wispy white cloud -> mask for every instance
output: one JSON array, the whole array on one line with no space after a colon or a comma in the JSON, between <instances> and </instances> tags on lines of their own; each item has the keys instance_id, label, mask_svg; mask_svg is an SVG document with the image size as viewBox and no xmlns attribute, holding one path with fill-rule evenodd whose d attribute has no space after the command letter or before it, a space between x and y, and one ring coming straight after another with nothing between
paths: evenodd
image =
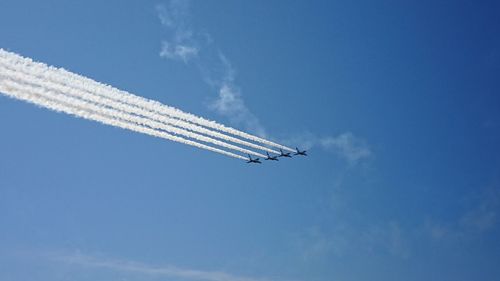
<instances>
[{"instance_id":1,"label":"wispy white cloud","mask_svg":"<svg viewBox=\"0 0 500 281\"><path fill-rule=\"evenodd\" d=\"M230 85L224 84L219 91L219 95L218 99L211 103L211 107L216 110L220 113L224 115L233 115L238 114L244 110L245 106L241 97L240 93L238 89L233 89Z\"/></svg>"},{"instance_id":2,"label":"wispy white cloud","mask_svg":"<svg viewBox=\"0 0 500 281\"><path fill-rule=\"evenodd\" d=\"M299 234L295 235L295 245L298 249L303 260L313 262L334 257L341 258L348 256L363 255L388 255L397 258L406 259L411 256L411 252L410 234L402 228L398 222L392 221L384 223L369 223L365 225L357 225L346 222L340 222L330 229L323 229L318 226L311 227Z\"/></svg>"},{"instance_id":3,"label":"wispy white cloud","mask_svg":"<svg viewBox=\"0 0 500 281\"><path fill-rule=\"evenodd\" d=\"M162 24L163 25L168 27L175 28L175 31L182 31L186 29L186 21L188 20L189 12L188 14L189 5L189 1L179 0L171 0L165 5L157 5L156 7L158 14L158 16Z\"/></svg>"},{"instance_id":4,"label":"wispy white cloud","mask_svg":"<svg viewBox=\"0 0 500 281\"><path fill-rule=\"evenodd\" d=\"M174 60L181 60L186 63L191 59L197 57L199 50L197 46L197 41L195 38L189 22L189 1L177 0L171 0L167 6L163 5L157 5L156 8L160 21L167 29L170 33L169 40L163 40L160 52L161 57Z\"/></svg>"},{"instance_id":5,"label":"wispy white cloud","mask_svg":"<svg viewBox=\"0 0 500 281\"><path fill-rule=\"evenodd\" d=\"M434 240L461 240L474 235L483 234L498 226L499 219L498 215L500 211L500 188L496 187L497 188L490 188L482 192L480 199L467 209L456 219L449 221L431 220L426 221L424 228L426 233Z\"/></svg>"},{"instance_id":6,"label":"wispy white cloud","mask_svg":"<svg viewBox=\"0 0 500 281\"><path fill-rule=\"evenodd\" d=\"M199 50L196 47L183 45L179 44L175 45L172 44L167 41L163 41L160 53L160 56L164 58L173 59L179 59L185 62L186 63L192 58L198 55Z\"/></svg>"},{"instance_id":7,"label":"wispy white cloud","mask_svg":"<svg viewBox=\"0 0 500 281\"><path fill-rule=\"evenodd\" d=\"M191 15L189 7L190 5L190 0L172 0L163 5L157 5L157 10L160 21L169 33L168 38L163 40L160 52L160 57L168 59L182 61L185 63L192 62L199 68L203 79L208 85L216 90L218 96L213 98L208 104L208 108L229 119L233 124L244 127L248 130L262 137L266 136L265 130L259 120L246 105L241 90L236 83L236 72L229 60L219 49L214 46L214 41L209 33L196 31L192 26L190 22Z\"/></svg>"},{"instance_id":8,"label":"wispy white cloud","mask_svg":"<svg viewBox=\"0 0 500 281\"><path fill-rule=\"evenodd\" d=\"M250 111L246 105L239 88L235 83L236 72L227 58L220 52L218 56L221 63L222 73L220 80L212 79L210 83L216 85L218 89L218 97L209 103L209 108L226 117L236 124L242 125L256 134L262 137L266 136L265 130L256 116Z\"/></svg>"},{"instance_id":9,"label":"wispy white cloud","mask_svg":"<svg viewBox=\"0 0 500 281\"><path fill-rule=\"evenodd\" d=\"M500 189L497 182L486 189L480 189L466 197L467 206L453 218L443 219L424 217L420 222L418 218L411 218L411 223L396 216L387 218L376 218L361 211L350 202L350 196L341 190L341 181L333 186L334 201L326 208L329 212L327 220L332 223L314 225L292 235L292 242L297 256L304 261L314 263L321 261L356 256L388 256L399 259L410 259L414 257L414 253L421 250L415 247L430 247L434 249L443 245L455 247L460 247L465 243L473 246L480 237L494 234L499 225L498 215L500 211Z\"/></svg>"},{"instance_id":10,"label":"wispy white cloud","mask_svg":"<svg viewBox=\"0 0 500 281\"><path fill-rule=\"evenodd\" d=\"M364 159L368 158L372 156L372 152L364 140L355 136L351 132L347 132L335 137L327 137L320 139L320 143L323 148L333 151L345 159L351 164L355 164Z\"/></svg>"},{"instance_id":11,"label":"wispy white cloud","mask_svg":"<svg viewBox=\"0 0 500 281\"><path fill-rule=\"evenodd\" d=\"M394 221L392 221L383 224L373 225L364 233L363 238L365 239L364 243L366 243L371 247L376 248L380 248L387 252L393 256L405 259L410 257L411 253L409 240L409 236L399 223Z\"/></svg>"},{"instance_id":12,"label":"wispy white cloud","mask_svg":"<svg viewBox=\"0 0 500 281\"><path fill-rule=\"evenodd\" d=\"M209 108L215 111L221 115L229 118L232 123L236 124L240 124L260 137L266 137L267 135L265 130L258 119L246 106L239 89L229 83L224 83L219 90L218 97L209 104Z\"/></svg>"},{"instance_id":13,"label":"wispy white cloud","mask_svg":"<svg viewBox=\"0 0 500 281\"><path fill-rule=\"evenodd\" d=\"M461 217L459 222L460 226L469 230L482 233L494 227L498 222L498 213L500 205L500 189L489 189L483 196L483 197L477 206L469 210Z\"/></svg>"},{"instance_id":14,"label":"wispy white cloud","mask_svg":"<svg viewBox=\"0 0 500 281\"><path fill-rule=\"evenodd\" d=\"M97 256L78 254L70 254L52 253L47 255L49 259L67 264L90 268L105 269L116 272L126 274L139 274L157 277L169 277L187 280L216 281L270 281L270 279L262 278L256 278L236 275L221 271L209 271L193 269L181 268L175 266L169 265L158 266L150 265L129 260L124 260L108 258Z\"/></svg>"},{"instance_id":15,"label":"wispy white cloud","mask_svg":"<svg viewBox=\"0 0 500 281\"><path fill-rule=\"evenodd\" d=\"M334 255L340 256L345 245L345 241L343 241L344 236L337 235L333 236L326 233L317 226L312 227L308 228L303 232L295 235L295 245L299 248L300 254L303 259L307 261L313 261L319 258L324 258L331 254L336 254Z\"/></svg>"},{"instance_id":16,"label":"wispy white cloud","mask_svg":"<svg viewBox=\"0 0 500 281\"><path fill-rule=\"evenodd\" d=\"M460 223L463 226L469 229L472 229L479 232L483 232L492 228L496 224L497 220L497 215L496 211L492 210L482 206L476 210L472 210L468 212L461 218Z\"/></svg>"},{"instance_id":17,"label":"wispy white cloud","mask_svg":"<svg viewBox=\"0 0 500 281\"><path fill-rule=\"evenodd\" d=\"M423 223L415 223L409 226L395 220L384 222L367 222L360 224L338 216L334 225L327 229L316 226L308 228L296 235L294 241L300 255L304 260L314 262L320 260L334 257L341 258L354 255L389 255L395 258L408 259L412 257L412 253L416 251L415 245L428 245L435 248L435 242L458 245L465 242L474 243L478 236L485 235L498 226L498 213L500 205L500 191L497 189L486 193L477 205L468 209L456 219L447 221L426 219ZM346 205L341 208L348 208Z\"/></svg>"}]
</instances>

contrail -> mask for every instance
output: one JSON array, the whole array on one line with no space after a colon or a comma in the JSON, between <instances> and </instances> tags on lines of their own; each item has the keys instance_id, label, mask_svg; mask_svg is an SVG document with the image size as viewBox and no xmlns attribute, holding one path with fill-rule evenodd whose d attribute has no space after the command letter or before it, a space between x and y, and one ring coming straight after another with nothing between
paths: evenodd
<instances>
[{"instance_id":1,"label":"contrail","mask_svg":"<svg viewBox=\"0 0 500 281\"><path fill-rule=\"evenodd\" d=\"M245 141L214 131L208 129L185 121L161 115L139 107L94 94L100 92L102 87L93 87L93 85L87 85L84 93L76 87L70 87L76 83L60 76L56 71L47 67L33 67L23 64L5 60L0 57L0 65L4 68L11 71L15 71L21 75L27 75L31 78L25 78L26 81L37 81L37 84L43 84L67 95L95 103L105 105L127 113L131 113L149 118L153 120L167 125L174 126L221 139L242 145L278 154L279 152L266 147ZM250 151L240 151L246 153ZM259 157L264 156L260 153ZM62 83L56 83L60 81Z\"/></svg>"},{"instance_id":2,"label":"contrail","mask_svg":"<svg viewBox=\"0 0 500 281\"><path fill-rule=\"evenodd\" d=\"M45 89L40 88L37 94L26 91L14 85L18 83L9 82L6 76L0 75L0 92L10 97L31 103L59 112L63 112L75 116L113 126L169 140L189 145L221 154L243 160L248 160L245 157L229 152L180 137L156 130L141 126L110 116L102 115L87 109L75 107L67 104L56 102L46 97Z\"/></svg>"},{"instance_id":3,"label":"contrail","mask_svg":"<svg viewBox=\"0 0 500 281\"><path fill-rule=\"evenodd\" d=\"M147 126L153 129L160 129L172 134L180 135L200 141L211 143L225 148L239 151L246 154L251 154L260 157L266 157L265 155L220 141L201 135L161 123L145 118L125 113L114 109L108 108L76 98L69 97L63 92L57 93L51 88L43 84L43 80L18 73L2 68L0 71L0 75L4 75L12 79L11 82L7 80L3 82L11 86L16 87L25 91L36 91L36 87L25 85L30 84L43 88L47 98L55 101L95 112L102 115L112 116L128 122L143 126ZM81 95L73 89L69 88L68 92L73 92L72 95L79 96ZM18 83L21 82L25 84L24 86Z\"/></svg>"},{"instance_id":4,"label":"contrail","mask_svg":"<svg viewBox=\"0 0 500 281\"><path fill-rule=\"evenodd\" d=\"M39 62L35 62L28 58L24 58L16 54L4 51L5 50L0 49L0 57L14 61L18 63L32 66L37 65L56 71L62 76L73 79L72 83L79 81L86 86L93 85L97 88L106 89L106 91L100 91L99 94L111 99L138 106L148 110L180 119L186 121L244 138L256 142L275 147L290 151L295 151L288 147L275 143L223 125L182 111L178 109L162 104L156 101L151 100L122 91L108 85L103 84L82 76L72 73L61 68L55 68Z\"/></svg>"}]
</instances>

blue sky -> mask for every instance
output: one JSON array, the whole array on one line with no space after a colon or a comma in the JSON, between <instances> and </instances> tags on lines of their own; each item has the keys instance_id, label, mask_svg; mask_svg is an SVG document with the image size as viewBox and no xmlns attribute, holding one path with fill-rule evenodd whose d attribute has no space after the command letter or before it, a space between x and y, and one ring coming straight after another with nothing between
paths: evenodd
<instances>
[{"instance_id":1,"label":"blue sky","mask_svg":"<svg viewBox=\"0 0 500 281\"><path fill-rule=\"evenodd\" d=\"M0 96L0 280L215 280L500 280L500 177L500 70L499 3L495 1L416 1L411 3L396 1L159 1L7 1L0 2L0 47L92 78L120 88L244 130L262 134L289 145L309 148L310 157L256 166L194 148L59 114Z\"/></svg>"}]
</instances>

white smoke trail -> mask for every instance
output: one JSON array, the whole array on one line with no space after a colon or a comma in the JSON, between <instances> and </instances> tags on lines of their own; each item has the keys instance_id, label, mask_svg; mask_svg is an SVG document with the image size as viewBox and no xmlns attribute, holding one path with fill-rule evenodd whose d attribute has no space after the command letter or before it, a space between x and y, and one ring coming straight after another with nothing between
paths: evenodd
<instances>
[{"instance_id":1,"label":"white smoke trail","mask_svg":"<svg viewBox=\"0 0 500 281\"><path fill-rule=\"evenodd\" d=\"M93 111L83 108L75 107L71 105L53 101L45 96L52 94L41 87L36 92L30 92L25 90L22 85L16 83L8 80L6 76L0 75L0 92L10 97L31 103L59 112L63 112L75 116L113 126L169 140L189 145L239 159L246 160L248 159L239 155L186 139L163 132L128 122L124 120L118 119L111 116L99 114Z\"/></svg>"},{"instance_id":2,"label":"white smoke trail","mask_svg":"<svg viewBox=\"0 0 500 281\"><path fill-rule=\"evenodd\" d=\"M35 85L45 89L45 92L49 95L46 97L55 101L75 106L81 108L86 108L99 114L111 116L139 125L147 126L153 129L159 129L171 133L195 139L199 141L208 142L223 147L239 151L247 154L251 154L260 157L265 157L265 155L220 141L201 135L197 134L145 118L129 114L113 109L90 103L80 99L70 97L63 93L58 93L49 87L43 84L43 81L20 73L13 72L5 68L0 68L0 75L4 75L13 80L11 81L3 81L8 84L23 82L25 86L17 85L15 86L26 91L33 91L36 89L25 84ZM69 92L73 92L73 95L77 96L82 95L70 87ZM42 84L37 84L41 82Z\"/></svg>"},{"instance_id":3,"label":"white smoke trail","mask_svg":"<svg viewBox=\"0 0 500 281\"><path fill-rule=\"evenodd\" d=\"M68 86L73 84L72 82L60 77L57 79L59 75L47 67L31 67L24 64L17 63L0 58L0 65L5 69L18 72L21 75L29 75L31 81L38 81L35 83L45 85L65 94L71 96L98 104L102 104L121 111L147 117L153 120L164 124L178 127L192 131L250 147L278 154L279 152L266 147L245 141L213 131L203 127L187 122L155 113L133 105L114 100L95 94L101 87L96 88L91 85L86 87L86 93L76 88ZM65 84L57 84L57 80L65 81ZM248 151L241 151L247 154ZM262 157L262 154L257 156Z\"/></svg>"},{"instance_id":4,"label":"white smoke trail","mask_svg":"<svg viewBox=\"0 0 500 281\"><path fill-rule=\"evenodd\" d=\"M62 94L56 92L52 89L45 86L34 83L34 79L30 77L22 77L17 73L1 68L0 71L0 75L3 75L9 79L2 81L8 86L15 87L21 90L32 93L37 91L37 88L29 85L31 83L43 89L45 94L44 96L54 101L75 107L89 110L98 114L112 117L142 126L147 126L153 129L158 129L166 131L166 132L184 136L201 141L207 142L230 149L236 150L247 154L251 154L260 157L265 157L264 155L216 140L174 127L170 126L137 116L132 115L121 112L114 109L107 108ZM19 82L24 83L24 85L20 84Z\"/></svg>"},{"instance_id":5,"label":"white smoke trail","mask_svg":"<svg viewBox=\"0 0 500 281\"><path fill-rule=\"evenodd\" d=\"M56 68L42 63L31 61L33 60L0 49L0 57L11 60L15 62L32 66L36 66L36 65L54 70L60 75L65 77L73 79L72 83L76 85L84 83L87 85L93 85L97 88L106 89L106 91L100 91L99 94L111 99L142 107L145 109L162 114L168 115L179 119L228 133L267 145L277 147L285 150L294 151L293 149L249 134L220 124L182 111L172 107L164 105L158 102L134 95L124 91L119 90L111 86L100 83L88 78L72 73L61 68ZM84 88L80 90L85 90L85 86Z\"/></svg>"}]
</instances>

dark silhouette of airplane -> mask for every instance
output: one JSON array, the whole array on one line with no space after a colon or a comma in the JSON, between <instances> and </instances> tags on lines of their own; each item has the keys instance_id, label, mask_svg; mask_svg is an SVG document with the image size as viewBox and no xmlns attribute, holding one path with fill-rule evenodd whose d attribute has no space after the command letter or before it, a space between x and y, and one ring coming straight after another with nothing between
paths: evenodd
<instances>
[{"instance_id":1,"label":"dark silhouette of airplane","mask_svg":"<svg viewBox=\"0 0 500 281\"><path fill-rule=\"evenodd\" d=\"M307 156L306 150L300 151L296 146L296 151L298 152L294 153L294 155L298 155Z\"/></svg>"},{"instance_id":2,"label":"dark silhouette of airplane","mask_svg":"<svg viewBox=\"0 0 500 281\"><path fill-rule=\"evenodd\" d=\"M289 152L286 152L286 153L282 151L284 150L280 149L280 153L282 154L278 155L278 157L286 157L290 158L292 157Z\"/></svg>"},{"instance_id":3,"label":"dark silhouette of airplane","mask_svg":"<svg viewBox=\"0 0 500 281\"><path fill-rule=\"evenodd\" d=\"M252 157L248 154L249 159L245 162L248 163L256 163L261 164L260 160L259 159L259 158L252 159Z\"/></svg>"},{"instance_id":4,"label":"dark silhouette of airplane","mask_svg":"<svg viewBox=\"0 0 500 281\"><path fill-rule=\"evenodd\" d=\"M279 161L278 157L277 159L278 156L270 156L268 152L266 152L267 156L268 157L264 159L267 160Z\"/></svg>"}]
</instances>

